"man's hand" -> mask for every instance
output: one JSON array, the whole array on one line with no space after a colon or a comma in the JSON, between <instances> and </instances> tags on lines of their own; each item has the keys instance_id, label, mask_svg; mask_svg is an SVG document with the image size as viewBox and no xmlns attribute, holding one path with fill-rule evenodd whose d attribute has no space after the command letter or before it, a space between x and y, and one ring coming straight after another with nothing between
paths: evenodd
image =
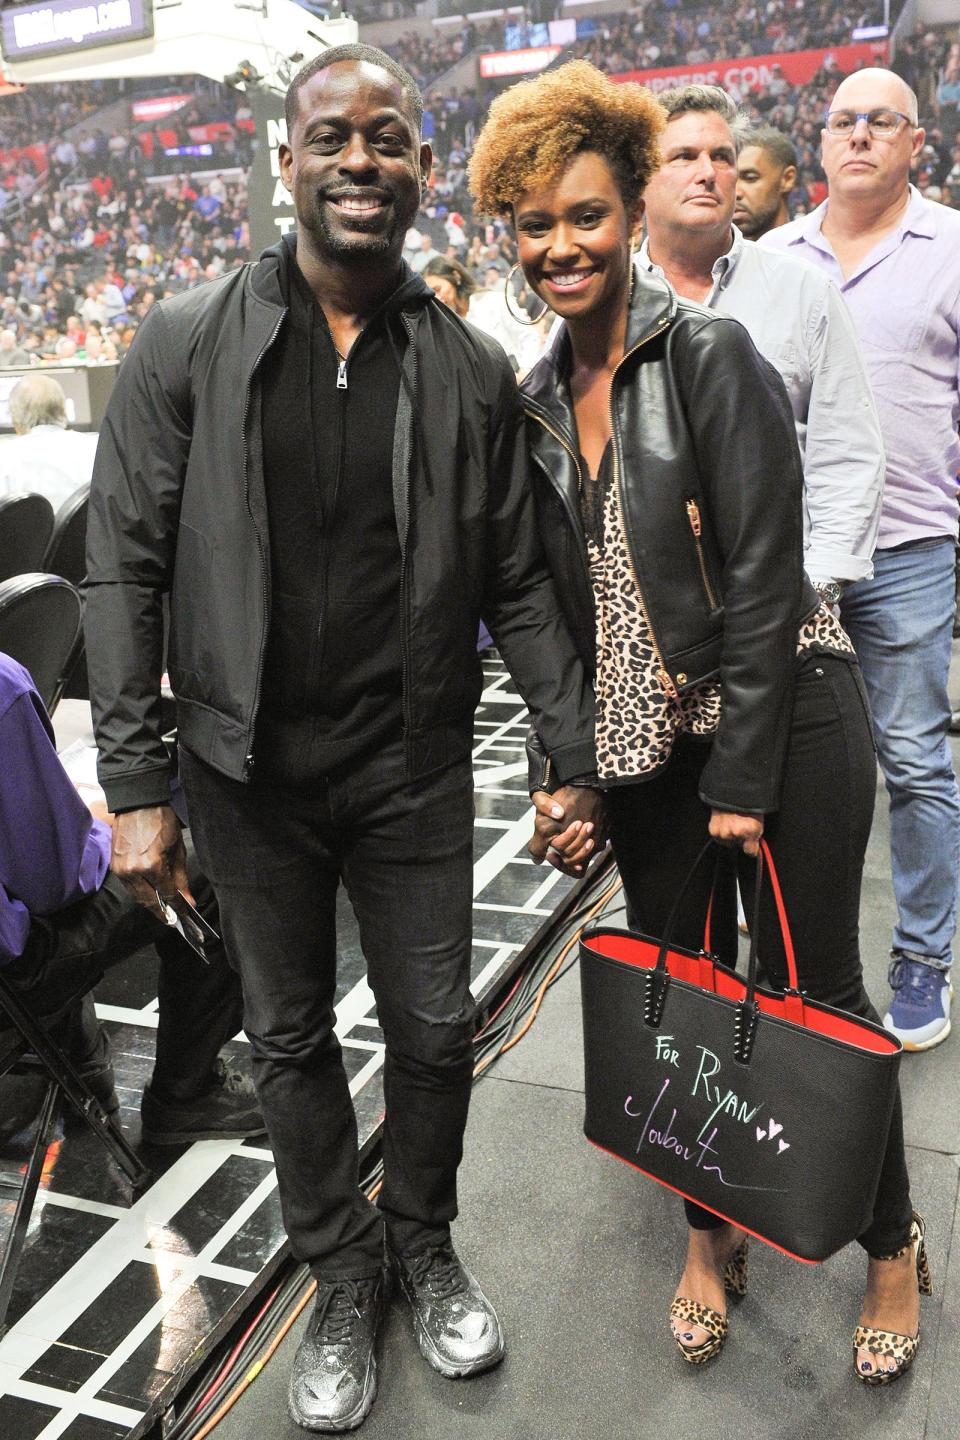
<instances>
[{"instance_id":1,"label":"man's hand","mask_svg":"<svg viewBox=\"0 0 960 1440\"><path fill-rule=\"evenodd\" d=\"M741 848L745 854L755 858L759 852L759 846L764 830L763 820L757 817L712 809L708 832L712 838L722 844Z\"/></svg>"},{"instance_id":2,"label":"man's hand","mask_svg":"<svg viewBox=\"0 0 960 1440\"><path fill-rule=\"evenodd\" d=\"M113 817L111 869L137 900L159 918L164 918L157 903L157 894L166 899L179 890L194 904L186 872L186 855L179 818L169 804L133 810Z\"/></svg>"},{"instance_id":3,"label":"man's hand","mask_svg":"<svg viewBox=\"0 0 960 1440\"><path fill-rule=\"evenodd\" d=\"M546 859L556 868L575 877L581 876L590 857L605 846L607 839L607 816L605 799L601 791L581 786L565 786L552 795L544 791L535 791L532 798L536 811L535 830L527 848L536 865Z\"/></svg>"}]
</instances>

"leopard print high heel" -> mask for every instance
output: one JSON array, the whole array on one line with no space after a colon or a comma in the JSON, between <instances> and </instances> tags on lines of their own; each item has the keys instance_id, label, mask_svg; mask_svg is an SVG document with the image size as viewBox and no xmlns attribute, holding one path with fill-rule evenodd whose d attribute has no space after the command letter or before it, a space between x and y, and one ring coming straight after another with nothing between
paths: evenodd
<instances>
[{"instance_id":1,"label":"leopard print high heel","mask_svg":"<svg viewBox=\"0 0 960 1440\"><path fill-rule=\"evenodd\" d=\"M919 1349L920 1329L912 1336L858 1325L853 1335L854 1373L862 1383L877 1386L890 1384L901 1377L913 1364ZM915 1250L916 1271L920 1296L928 1296L933 1294L932 1278L925 1245L925 1228L923 1218L915 1211L908 1244L892 1255L875 1257L882 1260L898 1259L911 1249ZM893 1369L875 1368L865 1372L858 1361L858 1353L863 1348L876 1357L892 1358L897 1362Z\"/></svg>"},{"instance_id":2,"label":"leopard print high heel","mask_svg":"<svg viewBox=\"0 0 960 1440\"><path fill-rule=\"evenodd\" d=\"M728 1319L713 1308L683 1297L677 1297L671 1304L670 1317L684 1324L707 1330L708 1338L697 1345L685 1344L681 1336L674 1334L674 1338L684 1360L692 1364L703 1364L718 1354L724 1345L728 1332ZM724 1290L733 1295L741 1298L746 1295L748 1268L748 1249L749 1237L745 1237L725 1266L723 1276Z\"/></svg>"}]
</instances>

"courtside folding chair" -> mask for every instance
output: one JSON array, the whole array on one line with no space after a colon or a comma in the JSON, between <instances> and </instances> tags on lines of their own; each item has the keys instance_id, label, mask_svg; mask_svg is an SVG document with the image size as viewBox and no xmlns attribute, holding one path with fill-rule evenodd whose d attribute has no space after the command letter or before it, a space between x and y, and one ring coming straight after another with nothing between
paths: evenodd
<instances>
[{"instance_id":1,"label":"courtside folding chair","mask_svg":"<svg viewBox=\"0 0 960 1440\"><path fill-rule=\"evenodd\" d=\"M52 574L26 573L0 583L0 651L22 664L29 672L48 712L52 715L62 695L71 668L76 662L78 647L81 643L82 602L76 587L68 580Z\"/></svg>"},{"instance_id":2,"label":"courtside folding chair","mask_svg":"<svg viewBox=\"0 0 960 1440\"><path fill-rule=\"evenodd\" d=\"M0 581L31 571L40 571L54 526L54 512L48 497L35 493L3 497L0 501Z\"/></svg>"},{"instance_id":3,"label":"courtside folding chair","mask_svg":"<svg viewBox=\"0 0 960 1440\"><path fill-rule=\"evenodd\" d=\"M77 1073L64 1051L40 1024L5 977L0 966L0 1078L9 1073L39 1073L47 1081L32 1149L19 1188L13 1217L0 1265L0 1338L6 1330L6 1316L24 1246L47 1151L55 1132L63 1100L68 1101L135 1187L143 1185L149 1173L124 1137L115 1121L108 1115L88 1085ZM85 989L70 1000L71 1005L82 999Z\"/></svg>"},{"instance_id":4,"label":"courtside folding chair","mask_svg":"<svg viewBox=\"0 0 960 1440\"><path fill-rule=\"evenodd\" d=\"M77 488L63 503L56 512L51 535L40 568L45 572L61 576L80 588L86 574L86 560L85 555L87 520L91 485L86 483Z\"/></svg>"},{"instance_id":5,"label":"courtside folding chair","mask_svg":"<svg viewBox=\"0 0 960 1440\"><path fill-rule=\"evenodd\" d=\"M41 569L69 581L80 591L86 575L86 534L91 484L85 483L77 488L63 503L56 512L53 529ZM65 682L61 698L89 700L89 686L83 632L77 638L74 650L64 668Z\"/></svg>"}]
</instances>

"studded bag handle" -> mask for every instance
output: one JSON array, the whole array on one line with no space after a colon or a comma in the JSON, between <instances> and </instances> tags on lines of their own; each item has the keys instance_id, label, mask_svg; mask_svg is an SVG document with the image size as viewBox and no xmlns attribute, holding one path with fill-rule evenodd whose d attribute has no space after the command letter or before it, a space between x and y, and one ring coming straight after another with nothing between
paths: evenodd
<instances>
[{"instance_id":1,"label":"studded bag handle","mask_svg":"<svg viewBox=\"0 0 960 1440\"><path fill-rule=\"evenodd\" d=\"M735 1058L743 1064L749 1063L760 1011L755 998L758 963L758 943L761 897L765 868L769 876L781 933L788 974L788 992L799 993L794 947L778 878L768 842L761 840L756 862L755 888L745 997L735 1006ZM682 884L666 921L656 964L646 975L644 1022L652 1028L659 1028L670 980L667 959L675 926L691 884L711 850L715 853L715 869L708 910L705 941L709 945L709 922L721 859L717 843L710 838L698 854Z\"/></svg>"}]
</instances>

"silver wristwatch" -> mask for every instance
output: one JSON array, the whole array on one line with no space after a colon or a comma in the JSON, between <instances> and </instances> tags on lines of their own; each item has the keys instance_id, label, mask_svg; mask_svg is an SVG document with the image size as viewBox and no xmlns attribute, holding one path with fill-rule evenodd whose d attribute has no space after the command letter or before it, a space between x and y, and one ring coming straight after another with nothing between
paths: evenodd
<instances>
[{"instance_id":1,"label":"silver wristwatch","mask_svg":"<svg viewBox=\"0 0 960 1440\"><path fill-rule=\"evenodd\" d=\"M843 590L843 583L834 579L821 579L812 581L813 586L822 600L829 606L833 606L839 603Z\"/></svg>"}]
</instances>

